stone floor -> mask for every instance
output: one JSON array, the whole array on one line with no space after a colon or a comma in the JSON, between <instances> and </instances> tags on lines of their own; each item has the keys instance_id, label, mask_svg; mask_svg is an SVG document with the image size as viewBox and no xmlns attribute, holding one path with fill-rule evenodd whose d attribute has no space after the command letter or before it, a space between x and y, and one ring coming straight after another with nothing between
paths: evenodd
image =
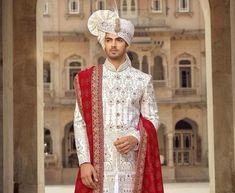
<instances>
[{"instance_id":1,"label":"stone floor","mask_svg":"<svg viewBox=\"0 0 235 193\"><path fill-rule=\"evenodd\" d=\"M209 183L200 183L196 182L198 183L165 183L164 186L165 193L209 193ZM46 186L45 191L45 193L73 193L74 189L75 188L71 185L63 185L59 186Z\"/></svg>"}]
</instances>

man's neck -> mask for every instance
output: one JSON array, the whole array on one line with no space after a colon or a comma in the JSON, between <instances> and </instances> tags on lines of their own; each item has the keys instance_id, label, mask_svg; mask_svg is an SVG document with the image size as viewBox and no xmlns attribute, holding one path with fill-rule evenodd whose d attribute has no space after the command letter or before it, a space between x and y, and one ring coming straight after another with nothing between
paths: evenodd
<instances>
[{"instance_id":1,"label":"man's neck","mask_svg":"<svg viewBox=\"0 0 235 193\"><path fill-rule=\"evenodd\" d=\"M118 69L122 63L123 64L125 62L126 58L125 57L120 60L113 60L109 58L107 59L109 60L111 64L113 64L116 69Z\"/></svg>"}]
</instances>

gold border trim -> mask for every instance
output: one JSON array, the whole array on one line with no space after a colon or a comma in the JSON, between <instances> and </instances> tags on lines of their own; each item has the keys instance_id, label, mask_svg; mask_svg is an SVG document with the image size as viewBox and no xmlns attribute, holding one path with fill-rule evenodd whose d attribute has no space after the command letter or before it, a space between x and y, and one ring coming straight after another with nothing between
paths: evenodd
<instances>
[{"instance_id":1,"label":"gold border trim","mask_svg":"<svg viewBox=\"0 0 235 193\"><path fill-rule=\"evenodd\" d=\"M104 165L103 167L104 159L104 145L103 140L104 136L103 131L103 123L102 92L102 74L103 74L101 65L96 65L94 68L92 76L91 88L92 100L92 115L93 135L93 154L94 160L93 164L97 172L99 181L99 185L97 189L92 192L96 193L103 193L103 181Z\"/></svg>"},{"instance_id":2,"label":"gold border trim","mask_svg":"<svg viewBox=\"0 0 235 193\"><path fill-rule=\"evenodd\" d=\"M144 173L145 161L147 149L147 134L142 124L142 123L139 124L140 128L140 132L141 136L139 147L138 155L137 159L137 163L135 179L133 191L133 193L140 193L142 192L143 178Z\"/></svg>"}]
</instances>

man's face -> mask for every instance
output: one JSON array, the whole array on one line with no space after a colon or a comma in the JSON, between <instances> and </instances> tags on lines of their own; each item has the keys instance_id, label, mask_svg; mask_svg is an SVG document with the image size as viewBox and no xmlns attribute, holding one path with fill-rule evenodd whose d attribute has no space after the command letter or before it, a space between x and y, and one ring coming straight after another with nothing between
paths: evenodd
<instances>
[{"instance_id":1,"label":"man's face","mask_svg":"<svg viewBox=\"0 0 235 193\"><path fill-rule=\"evenodd\" d=\"M127 44L122 38L116 35L110 33L106 33L105 40L105 44L104 42L105 47L105 51L109 59L110 58L112 60L121 60L125 55L126 54L128 45Z\"/></svg>"}]
</instances>

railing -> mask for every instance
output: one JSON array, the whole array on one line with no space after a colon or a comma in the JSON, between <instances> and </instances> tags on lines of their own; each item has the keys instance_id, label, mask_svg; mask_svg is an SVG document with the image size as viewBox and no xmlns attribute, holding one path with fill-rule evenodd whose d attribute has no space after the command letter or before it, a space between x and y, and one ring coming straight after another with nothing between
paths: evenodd
<instances>
[{"instance_id":1,"label":"railing","mask_svg":"<svg viewBox=\"0 0 235 193\"><path fill-rule=\"evenodd\" d=\"M130 19L133 22L137 29L138 29L138 27L144 28L149 27L167 27L166 20L167 19L163 19L162 14L157 17L155 16L160 13L158 13L149 11L150 10L138 10L138 12L137 16L133 15L133 17L130 12L128 16L127 14L122 17Z\"/></svg>"},{"instance_id":2,"label":"railing","mask_svg":"<svg viewBox=\"0 0 235 193\"><path fill-rule=\"evenodd\" d=\"M74 98L75 96L75 90L67 90L66 92L65 90L65 95L66 97L70 97Z\"/></svg>"},{"instance_id":3,"label":"railing","mask_svg":"<svg viewBox=\"0 0 235 193\"><path fill-rule=\"evenodd\" d=\"M46 82L44 82L44 91L51 91L52 89L52 83L48 82L50 83Z\"/></svg>"},{"instance_id":4,"label":"railing","mask_svg":"<svg viewBox=\"0 0 235 193\"><path fill-rule=\"evenodd\" d=\"M44 82L44 97L53 97L54 93L52 83L48 83Z\"/></svg>"},{"instance_id":5,"label":"railing","mask_svg":"<svg viewBox=\"0 0 235 193\"><path fill-rule=\"evenodd\" d=\"M196 95L197 94L196 89L188 88L178 88L180 89L175 89L175 95L181 96L181 95L185 96L192 95Z\"/></svg>"},{"instance_id":6,"label":"railing","mask_svg":"<svg viewBox=\"0 0 235 193\"><path fill-rule=\"evenodd\" d=\"M166 81L157 81L153 80L153 85L159 88L160 87L166 87L167 84Z\"/></svg>"},{"instance_id":7,"label":"railing","mask_svg":"<svg viewBox=\"0 0 235 193\"><path fill-rule=\"evenodd\" d=\"M44 163L46 168L47 166L47 168L53 166L51 167L56 167L57 163L58 160L56 155L54 154L46 154L45 152L44 156L45 154L45 158Z\"/></svg>"},{"instance_id":8,"label":"railing","mask_svg":"<svg viewBox=\"0 0 235 193\"><path fill-rule=\"evenodd\" d=\"M193 151L191 150L185 150L181 149L177 150L179 149L176 150L175 148L174 153L174 161L176 165L191 165L193 164L192 157Z\"/></svg>"}]
</instances>

